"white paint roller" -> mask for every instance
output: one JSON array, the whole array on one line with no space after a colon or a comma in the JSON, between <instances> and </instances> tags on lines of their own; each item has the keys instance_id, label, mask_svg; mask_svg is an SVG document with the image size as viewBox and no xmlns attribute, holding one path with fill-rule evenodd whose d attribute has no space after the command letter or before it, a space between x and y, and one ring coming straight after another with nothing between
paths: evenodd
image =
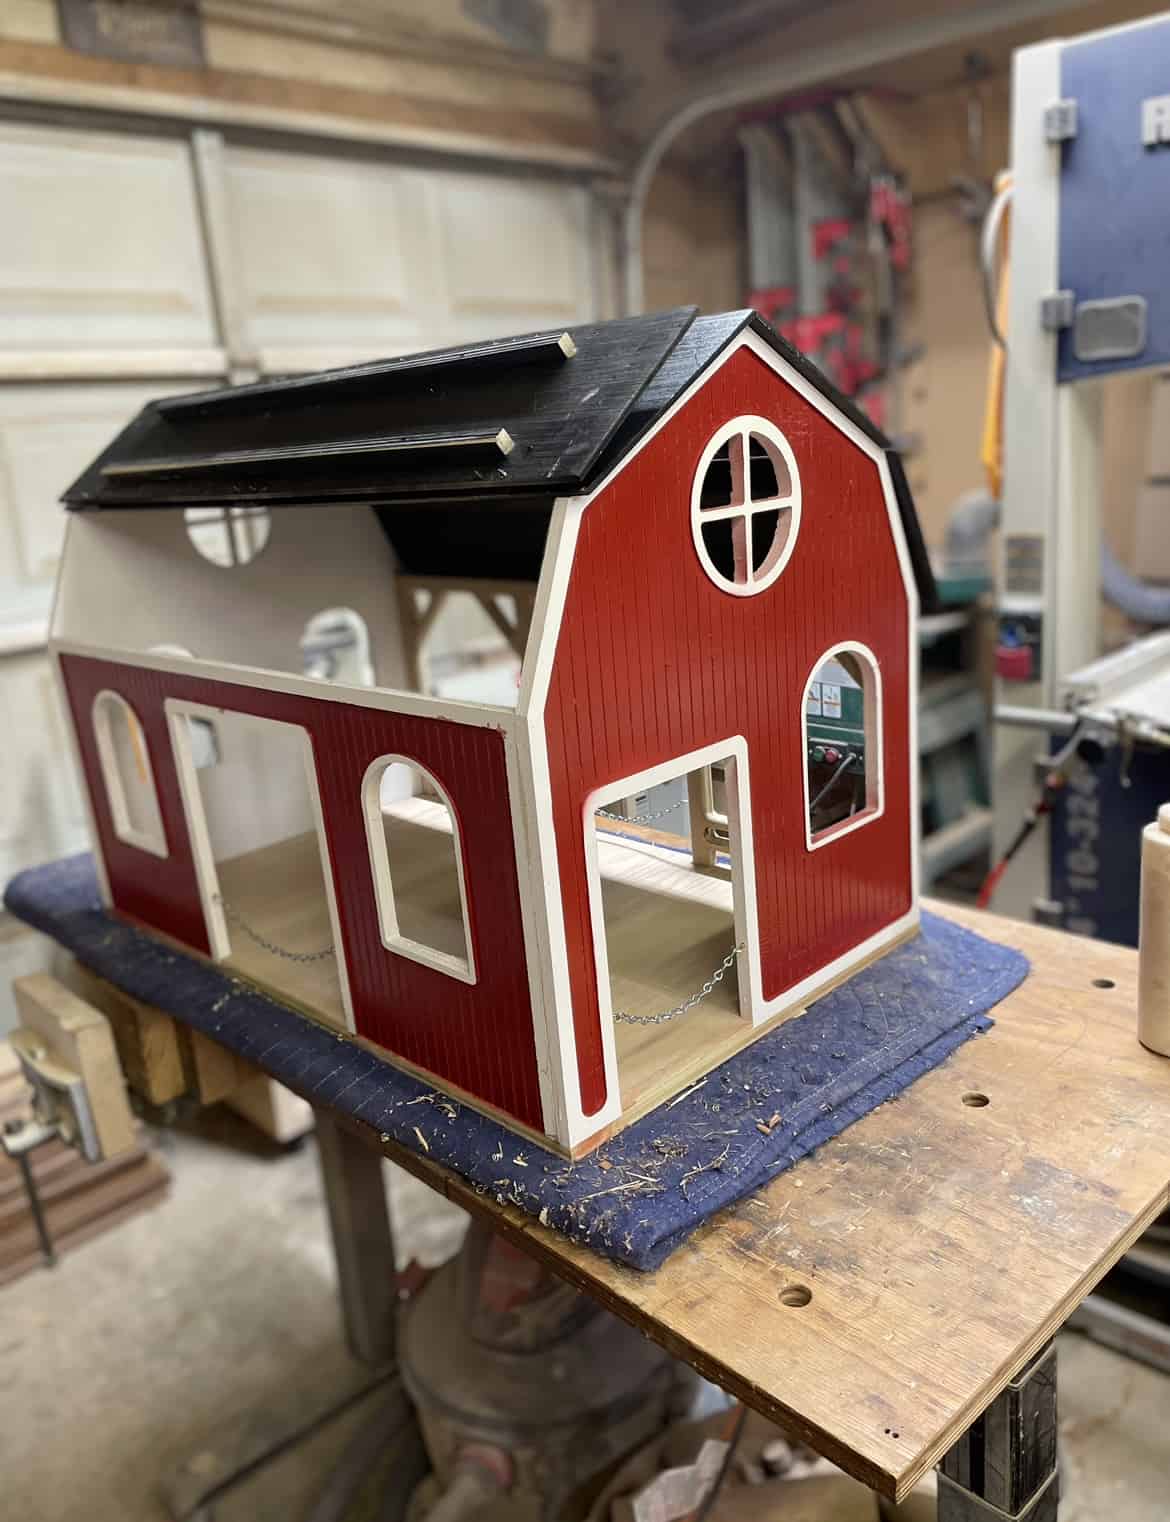
<instances>
[{"instance_id":1,"label":"white paint roller","mask_svg":"<svg viewBox=\"0 0 1170 1522\"><path fill-rule=\"evenodd\" d=\"M1139 966L1138 1031L1140 1042L1159 1054L1170 1055L1170 804L1162 804L1157 819L1143 829Z\"/></svg>"}]
</instances>

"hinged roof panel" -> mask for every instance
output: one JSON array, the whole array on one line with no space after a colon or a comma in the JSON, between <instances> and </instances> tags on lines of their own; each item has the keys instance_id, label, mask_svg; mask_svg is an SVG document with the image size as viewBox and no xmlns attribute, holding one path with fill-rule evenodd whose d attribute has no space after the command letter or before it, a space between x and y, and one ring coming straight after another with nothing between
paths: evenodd
<instances>
[{"instance_id":1,"label":"hinged roof panel","mask_svg":"<svg viewBox=\"0 0 1170 1522\"><path fill-rule=\"evenodd\" d=\"M429 499L578 491L648 382L692 323L694 307L557 330L282 380L158 400L149 404L64 496L71 508L167 507L365 500L381 504Z\"/></svg>"}]
</instances>

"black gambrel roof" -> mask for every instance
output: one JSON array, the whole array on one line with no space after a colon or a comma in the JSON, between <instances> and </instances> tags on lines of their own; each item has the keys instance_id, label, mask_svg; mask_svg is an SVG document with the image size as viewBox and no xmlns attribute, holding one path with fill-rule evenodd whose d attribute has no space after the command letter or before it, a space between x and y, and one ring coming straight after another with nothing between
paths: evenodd
<instances>
[{"instance_id":1,"label":"black gambrel roof","mask_svg":"<svg viewBox=\"0 0 1170 1522\"><path fill-rule=\"evenodd\" d=\"M806 359L751 310L700 318L690 307L443 350L304 376L157 400L149 403L64 495L72 510L365 502L375 507L409 569L429 569L412 561L408 545L443 535L455 512L498 507L528 517L527 508L544 514L553 497L587 490L612 469L730 341L751 327L887 454L924 609L934 604L933 580L901 462L882 432ZM487 522L471 536L486 547L492 536ZM475 568L450 566L450 574L477 574ZM538 564L544 526L532 546ZM478 575L499 573L482 563Z\"/></svg>"}]
</instances>

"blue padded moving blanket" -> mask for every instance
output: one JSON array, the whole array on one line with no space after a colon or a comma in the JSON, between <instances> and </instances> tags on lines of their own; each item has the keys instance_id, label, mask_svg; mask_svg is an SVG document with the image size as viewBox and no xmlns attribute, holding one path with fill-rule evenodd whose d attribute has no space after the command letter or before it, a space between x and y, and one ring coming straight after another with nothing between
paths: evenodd
<instances>
[{"instance_id":1,"label":"blue padded moving blanket","mask_svg":"<svg viewBox=\"0 0 1170 1522\"><path fill-rule=\"evenodd\" d=\"M1029 967L1024 956L931 914L924 914L921 934L887 954L791 1020L727 1061L683 1097L654 1111L575 1165L517 1135L417 1078L401 1072L211 966L113 917L101 907L91 856L81 855L23 872L10 883L4 900L11 913L54 938L91 969L137 998L161 1008L255 1063L312 1102L342 1111L460 1174L478 1191L513 1204L597 1251L641 1270L652 1270L706 1217L772 1178L939 1063L963 1042L991 1026L987 1012L1023 980Z\"/></svg>"}]
</instances>

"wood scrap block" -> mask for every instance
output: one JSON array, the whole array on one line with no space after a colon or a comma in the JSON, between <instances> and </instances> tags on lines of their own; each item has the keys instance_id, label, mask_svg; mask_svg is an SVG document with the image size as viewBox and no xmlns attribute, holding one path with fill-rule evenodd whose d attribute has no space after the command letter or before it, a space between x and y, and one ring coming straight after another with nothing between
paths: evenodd
<instances>
[{"instance_id":1,"label":"wood scrap block","mask_svg":"<svg viewBox=\"0 0 1170 1522\"><path fill-rule=\"evenodd\" d=\"M312 1108L308 1102L264 1073L258 1072L233 1091L227 1101L229 1106L278 1143L287 1144L312 1130L314 1122Z\"/></svg>"},{"instance_id":2,"label":"wood scrap block","mask_svg":"<svg viewBox=\"0 0 1170 1522\"><path fill-rule=\"evenodd\" d=\"M219 1043L194 1030L180 1029L180 1042L186 1073L186 1090L204 1106L224 1101L257 1074L257 1069Z\"/></svg>"},{"instance_id":3,"label":"wood scrap block","mask_svg":"<svg viewBox=\"0 0 1170 1522\"><path fill-rule=\"evenodd\" d=\"M77 991L103 1013L110 1022L123 1071L131 1090L153 1105L163 1105L183 1095L187 1088L179 1031L175 1021L158 1009L138 1001L75 961L70 967L69 978Z\"/></svg>"},{"instance_id":4,"label":"wood scrap block","mask_svg":"<svg viewBox=\"0 0 1170 1522\"><path fill-rule=\"evenodd\" d=\"M76 962L68 974L73 987L105 1014L113 1029L119 1057L130 1088L153 1105L163 1105L186 1095L207 1106L225 1099L254 1076L258 1070L215 1041L187 1027L156 1008L134 998Z\"/></svg>"},{"instance_id":5,"label":"wood scrap block","mask_svg":"<svg viewBox=\"0 0 1170 1522\"><path fill-rule=\"evenodd\" d=\"M110 1024L97 1009L72 993L50 974L35 974L13 981L13 990L23 1027L41 1039L50 1056L82 1080L103 1158L115 1157L134 1146L134 1123Z\"/></svg>"}]
</instances>

